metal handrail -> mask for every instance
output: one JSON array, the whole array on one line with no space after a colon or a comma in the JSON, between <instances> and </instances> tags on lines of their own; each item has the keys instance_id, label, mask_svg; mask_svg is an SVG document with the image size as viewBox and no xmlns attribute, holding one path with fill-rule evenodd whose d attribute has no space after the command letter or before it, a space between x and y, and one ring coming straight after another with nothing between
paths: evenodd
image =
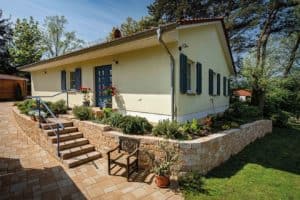
<instances>
[{"instance_id":1,"label":"metal handrail","mask_svg":"<svg viewBox=\"0 0 300 200\"><path fill-rule=\"evenodd\" d=\"M55 119L55 123L57 124L56 129L55 131L51 124L47 124L50 125L50 126L57 138L57 154L59 158L60 156L60 135L59 133L60 129L63 130L65 128L63 124L62 124L51 110L47 105L41 98L43 96L31 96L26 98L32 98L36 99L38 108L39 118L39 126L41 129L41 117L47 122L47 119L41 116L41 103L49 114L50 114L53 119ZM65 92L61 92L51 96L45 96L48 97L53 97L63 93Z\"/></svg>"},{"instance_id":2,"label":"metal handrail","mask_svg":"<svg viewBox=\"0 0 300 200\"><path fill-rule=\"evenodd\" d=\"M66 100L67 108L69 108L69 99L68 95L71 90L64 90L62 91L57 93L53 95L43 96L27 96L27 98L37 98L35 99L40 98L51 98L62 94L66 93L66 98L67 96Z\"/></svg>"}]
</instances>

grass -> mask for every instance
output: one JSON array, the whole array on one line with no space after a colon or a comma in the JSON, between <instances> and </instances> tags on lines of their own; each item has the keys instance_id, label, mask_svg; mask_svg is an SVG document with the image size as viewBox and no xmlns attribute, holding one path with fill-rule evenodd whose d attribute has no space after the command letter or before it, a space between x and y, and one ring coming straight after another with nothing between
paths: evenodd
<instances>
[{"instance_id":1,"label":"grass","mask_svg":"<svg viewBox=\"0 0 300 200\"><path fill-rule=\"evenodd\" d=\"M185 198L188 200L205 199L258 199L286 199L293 200L300 199L300 127L286 129L274 128L273 133L268 135L261 139L253 143L247 147L241 152L222 165L212 171L204 177L203 176L201 191L195 192L188 189L184 189Z\"/></svg>"}]
</instances>

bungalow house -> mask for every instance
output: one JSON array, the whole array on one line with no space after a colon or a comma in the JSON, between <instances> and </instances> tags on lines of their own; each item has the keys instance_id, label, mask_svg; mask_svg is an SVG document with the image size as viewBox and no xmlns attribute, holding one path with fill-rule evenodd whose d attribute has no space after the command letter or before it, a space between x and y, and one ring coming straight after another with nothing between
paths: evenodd
<instances>
[{"instance_id":1,"label":"bungalow house","mask_svg":"<svg viewBox=\"0 0 300 200\"><path fill-rule=\"evenodd\" d=\"M71 106L83 104L83 94L78 91L82 87L91 88L91 100L93 106L103 106L105 102L112 102L112 107L124 114L142 116L153 122L165 119L175 119L179 121L184 121L204 117L208 114L223 112L229 106L229 77L235 73L232 57L222 18L212 19L194 19L178 21L140 32L129 36L117 38L111 41L99 44L50 59L20 67L20 69L31 73L32 95L37 96L51 96L65 90L73 90L69 94L69 102ZM116 87L116 95L112 97L104 92L108 86ZM66 95L61 94L44 100L53 100L64 99Z\"/></svg>"}]
</instances>

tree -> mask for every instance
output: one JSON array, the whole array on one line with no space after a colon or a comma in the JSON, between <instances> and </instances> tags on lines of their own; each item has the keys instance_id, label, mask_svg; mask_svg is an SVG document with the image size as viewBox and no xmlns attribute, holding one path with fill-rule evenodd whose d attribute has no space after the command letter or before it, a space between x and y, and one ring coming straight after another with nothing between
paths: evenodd
<instances>
[{"instance_id":1,"label":"tree","mask_svg":"<svg viewBox=\"0 0 300 200\"><path fill-rule=\"evenodd\" d=\"M229 33L231 44L235 59L246 53L252 52L255 56L255 70L253 70L253 76L251 80L252 84L252 104L257 105L262 109L264 105L265 90L260 83L264 81L265 68L268 51L268 43L271 36L276 35L282 38L291 33L300 31L299 25L300 21L299 14L299 2L294 0L235 0L223 1L213 0L209 1L203 0L155 0L148 8L149 14L157 21L170 22L186 18L209 17L224 16L226 28ZM296 54L298 46L295 46L296 51L290 51L291 65L287 64L286 70L293 66L294 60L293 52Z\"/></svg>"},{"instance_id":2,"label":"tree","mask_svg":"<svg viewBox=\"0 0 300 200\"><path fill-rule=\"evenodd\" d=\"M65 26L67 23L67 19L63 16L48 16L45 20L45 26L44 24L45 30L43 36L43 42L45 46L46 50L46 56L50 58L65 54L79 48L83 48L84 41L80 39L78 39L74 31L70 32L66 32L65 30Z\"/></svg>"},{"instance_id":3,"label":"tree","mask_svg":"<svg viewBox=\"0 0 300 200\"><path fill-rule=\"evenodd\" d=\"M15 70L10 64L10 54L9 56L8 46L12 38L12 33L11 24L9 21L9 19L6 19L2 18L2 10L0 10L0 73L6 73L10 74L15 72Z\"/></svg>"},{"instance_id":4,"label":"tree","mask_svg":"<svg viewBox=\"0 0 300 200\"><path fill-rule=\"evenodd\" d=\"M13 32L13 39L12 44L9 50L12 59L12 63L15 67L24 65L36 62L40 60L44 52L44 49L42 45L42 34L38 26L38 22L34 21L35 20L31 17L30 16L29 20L25 19L17 19Z\"/></svg>"},{"instance_id":5,"label":"tree","mask_svg":"<svg viewBox=\"0 0 300 200\"><path fill-rule=\"evenodd\" d=\"M146 29L148 29L153 26L156 26L157 24L153 19L152 17L146 16L147 17L142 17L141 19L137 21L130 17L127 17L125 22L124 22L120 25L120 29L119 27L113 27L112 31L109 34L107 38L108 42L109 41L113 39L113 34L116 29L119 29L121 32L122 36L126 36L131 35L137 32L142 31Z\"/></svg>"}]
</instances>

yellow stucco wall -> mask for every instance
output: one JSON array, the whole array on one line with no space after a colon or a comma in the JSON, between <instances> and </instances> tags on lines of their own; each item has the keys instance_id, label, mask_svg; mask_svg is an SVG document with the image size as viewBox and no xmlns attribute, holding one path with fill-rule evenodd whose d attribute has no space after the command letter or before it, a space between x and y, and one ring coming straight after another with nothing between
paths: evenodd
<instances>
[{"instance_id":1,"label":"yellow stucco wall","mask_svg":"<svg viewBox=\"0 0 300 200\"><path fill-rule=\"evenodd\" d=\"M182 53L184 53L189 59L193 61L202 63L202 94L198 95L193 95L181 94L179 88L179 54L176 58L176 64L177 62L176 71L176 91L177 113L178 117L185 115L192 115L201 112L206 112L214 109L210 99L213 99L215 109L225 107L229 105L229 96L225 97L223 94L223 76L229 77L231 73L230 68L226 62L224 52L220 43L220 39L215 24L210 24L212 25L201 26L178 30L179 44L180 46L184 43L188 45L188 47L182 49ZM221 77L221 92L220 96L209 96L208 91L208 70L211 69L216 73L220 73ZM196 75L193 76L194 80L196 80ZM191 83L195 85L195 81ZM196 88L196 85L191 88Z\"/></svg>"},{"instance_id":2,"label":"yellow stucco wall","mask_svg":"<svg viewBox=\"0 0 300 200\"><path fill-rule=\"evenodd\" d=\"M61 86L61 70L66 70L67 74L67 88L69 88L69 72L75 70L75 68L80 67L82 71L82 87L90 87L92 90L91 96L93 105L94 103L95 67L110 64L112 65L112 80L113 84L117 89L118 95L113 98L113 107L123 111L148 113L152 114L169 115L171 114L170 79L170 70L169 57L160 45L157 46L129 52L104 58L95 59L87 62L77 63L65 66L60 66L46 70L32 72L32 94L36 96L46 96L55 94L60 92ZM69 94L69 102L70 106L78 105L82 104L82 94L78 93ZM54 101L60 99L66 99L66 95L62 94L54 98L43 98L46 100ZM174 49L177 45L174 43L169 46ZM118 64L114 64L113 60L117 60Z\"/></svg>"},{"instance_id":3,"label":"yellow stucco wall","mask_svg":"<svg viewBox=\"0 0 300 200\"><path fill-rule=\"evenodd\" d=\"M82 69L82 87L91 87L92 91L91 96L92 104L95 105L94 101L95 97L95 67L112 64L112 80L113 84L117 89L118 95L113 98L113 108L116 108L126 114L136 114L140 113L141 116L154 115L164 116L170 119L171 113L170 62L169 57L161 45L157 44L154 46L115 55L99 58L82 62L77 62L69 65L61 66L45 70L31 72L32 76L32 94L38 96L52 95L59 92L61 87L61 70L67 70L67 88L69 88L69 72L74 70L79 67ZM178 118L182 119L197 115L197 113L213 112L213 107L211 99L213 99L215 110L222 109L229 105L229 97L223 95L223 76L229 77L232 73L231 67L226 60L225 52L219 40L223 40L222 32L217 32L221 29L214 24L211 24L181 29L177 29L176 35L178 42L167 44L175 58L175 99L177 114ZM179 69L179 53L178 47L184 43L189 46L181 50L192 61L202 63L202 95L193 95L181 94L179 88L179 82L180 78ZM221 75L221 89L220 96L216 96L212 97L208 95L208 71L210 68ZM69 103L71 107L75 105L82 105L83 95L79 93L74 93L69 95ZM60 95L56 97L44 100L51 100L66 99L66 95ZM194 68L193 73L192 88L196 88L196 77ZM160 117L151 116L156 119ZM117 59L118 64L114 63Z\"/></svg>"}]
</instances>

